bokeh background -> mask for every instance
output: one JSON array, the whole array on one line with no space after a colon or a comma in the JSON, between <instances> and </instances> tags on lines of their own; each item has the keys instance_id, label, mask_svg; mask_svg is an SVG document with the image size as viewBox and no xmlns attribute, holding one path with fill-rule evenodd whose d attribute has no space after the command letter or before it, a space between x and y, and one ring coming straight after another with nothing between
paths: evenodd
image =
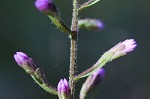
<instances>
[{"instance_id":1,"label":"bokeh background","mask_svg":"<svg viewBox=\"0 0 150 99\"><path fill-rule=\"evenodd\" d=\"M88 99L150 99L150 68L149 64L150 52L150 24L150 0L102 0L97 4L84 10L80 14L80 18L98 18L102 20L105 24L105 29L102 31L89 31L81 30L79 31L78 54L78 73L89 67L93 65L102 54L110 48L119 42L129 38L133 38L137 41L138 45L135 51L123 57L109 63L105 66L106 74L104 79L102 82L90 96L90 98ZM35 9L33 0L3 0L0 4L0 99L57 99L57 97L45 92L36 84L34 82L31 77L24 72L24 70L19 67L14 60L13 56L16 51L22 51L26 53L31 57L32 57L37 65L44 70L47 78L54 86L57 86L58 81L62 78L68 78L69 54L69 42L68 35L59 31L51 22L46 15L39 12ZM71 21L72 1L70 0L54 0L54 1L58 7L61 16L65 23L69 26ZM76 95L76 99L78 99L79 90L85 78L77 83ZM94 94L94 98L91 97Z\"/></svg>"}]
</instances>

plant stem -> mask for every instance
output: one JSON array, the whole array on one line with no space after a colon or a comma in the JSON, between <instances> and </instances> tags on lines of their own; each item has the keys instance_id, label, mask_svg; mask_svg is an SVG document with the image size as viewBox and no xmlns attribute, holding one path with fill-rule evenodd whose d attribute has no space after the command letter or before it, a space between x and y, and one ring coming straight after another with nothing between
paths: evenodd
<instances>
[{"instance_id":1,"label":"plant stem","mask_svg":"<svg viewBox=\"0 0 150 99\"><path fill-rule=\"evenodd\" d=\"M76 55L76 51L77 47L76 49L77 41L75 39L71 39L71 43L70 54L70 69L69 74L70 72L69 83L71 91L71 96L72 98L70 99L74 99L75 85L74 76L75 78L76 66L77 68L76 63L77 58Z\"/></svg>"},{"instance_id":2,"label":"plant stem","mask_svg":"<svg viewBox=\"0 0 150 99\"><path fill-rule=\"evenodd\" d=\"M69 33L71 36L72 32L64 23L64 21L63 23L59 16L54 17L49 15L50 16L48 16L51 20L57 27L58 28L63 32Z\"/></svg>"},{"instance_id":3,"label":"plant stem","mask_svg":"<svg viewBox=\"0 0 150 99\"><path fill-rule=\"evenodd\" d=\"M31 76L40 87L41 85L41 89L42 88L46 91L52 94L57 95L57 89L56 88L49 84L48 83L46 79L44 74L42 72L40 68L37 68L34 73L30 74Z\"/></svg>"},{"instance_id":4,"label":"plant stem","mask_svg":"<svg viewBox=\"0 0 150 99\"><path fill-rule=\"evenodd\" d=\"M73 7L72 20L71 29L72 33L70 39L70 69L69 73L70 77L69 78L69 82L71 93L71 99L74 99L75 87L75 83L74 79L76 71L77 64L76 66L77 58L77 44L78 30L78 0L73 0Z\"/></svg>"}]
</instances>

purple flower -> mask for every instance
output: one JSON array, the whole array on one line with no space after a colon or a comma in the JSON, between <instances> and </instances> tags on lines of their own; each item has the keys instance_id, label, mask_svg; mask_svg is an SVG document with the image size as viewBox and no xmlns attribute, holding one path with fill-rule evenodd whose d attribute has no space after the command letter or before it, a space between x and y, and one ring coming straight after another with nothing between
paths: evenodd
<instances>
[{"instance_id":1,"label":"purple flower","mask_svg":"<svg viewBox=\"0 0 150 99\"><path fill-rule=\"evenodd\" d=\"M97 87L97 86L101 81L105 74L105 70L102 68L99 69L89 76L88 77L85 82L82 86L80 93L80 99L85 99L86 96L91 92L92 92L93 89Z\"/></svg>"},{"instance_id":2,"label":"purple flower","mask_svg":"<svg viewBox=\"0 0 150 99\"><path fill-rule=\"evenodd\" d=\"M70 96L70 90L68 81L64 78L65 79L61 79L58 84L57 88L58 94L59 99L71 99Z\"/></svg>"},{"instance_id":3,"label":"purple flower","mask_svg":"<svg viewBox=\"0 0 150 99\"><path fill-rule=\"evenodd\" d=\"M28 57L25 53L21 52L16 52L16 54L14 54L14 58L18 65L22 67L27 73L33 73L37 68L35 64L33 63L32 59Z\"/></svg>"},{"instance_id":4,"label":"purple flower","mask_svg":"<svg viewBox=\"0 0 150 99\"><path fill-rule=\"evenodd\" d=\"M98 84L103 78L105 74L105 70L102 68L99 69L95 72L91 75L93 75L93 80L92 78L93 83Z\"/></svg>"},{"instance_id":5,"label":"purple flower","mask_svg":"<svg viewBox=\"0 0 150 99\"><path fill-rule=\"evenodd\" d=\"M103 30L105 26L104 25L104 24L101 20L97 19L85 18L87 19L82 19L78 20L78 24L80 28L83 28L89 30Z\"/></svg>"},{"instance_id":6,"label":"purple flower","mask_svg":"<svg viewBox=\"0 0 150 99\"><path fill-rule=\"evenodd\" d=\"M57 88L59 93L69 93L69 86L68 81L64 78L63 80L62 78L58 84L58 87Z\"/></svg>"},{"instance_id":7,"label":"purple flower","mask_svg":"<svg viewBox=\"0 0 150 99\"><path fill-rule=\"evenodd\" d=\"M105 28L104 23L100 20L96 20L97 31L98 30L103 30Z\"/></svg>"},{"instance_id":8,"label":"purple flower","mask_svg":"<svg viewBox=\"0 0 150 99\"><path fill-rule=\"evenodd\" d=\"M102 68L101 68L96 71L91 75L87 78L86 82L86 86L90 88L91 87L96 87L100 82L104 76L105 74L105 70ZM91 76L91 77L90 78L90 76Z\"/></svg>"},{"instance_id":9,"label":"purple flower","mask_svg":"<svg viewBox=\"0 0 150 99\"><path fill-rule=\"evenodd\" d=\"M54 4L52 0L36 0L35 3L35 7L40 11L48 15L56 16L55 15L57 14L57 10L55 5Z\"/></svg>"},{"instance_id":10,"label":"purple flower","mask_svg":"<svg viewBox=\"0 0 150 99\"><path fill-rule=\"evenodd\" d=\"M17 65L22 65L26 62L30 60L30 59L25 53L21 52L16 52L16 54L14 54L14 57L15 61L19 64Z\"/></svg>"},{"instance_id":11,"label":"purple flower","mask_svg":"<svg viewBox=\"0 0 150 99\"><path fill-rule=\"evenodd\" d=\"M123 42L122 43L125 47L123 51L125 52L129 52L134 50L137 45L134 39L128 39Z\"/></svg>"},{"instance_id":12,"label":"purple flower","mask_svg":"<svg viewBox=\"0 0 150 99\"><path fill-rule=\"evenodd\" d=\"M137 45L135 40L133 39L128 39L124 41L119 43L115 46L108 51L110 51L114 53L113 57L111 58L114 59L127 54L129 52L133 51Z\"/></svg>"}]
</instances>

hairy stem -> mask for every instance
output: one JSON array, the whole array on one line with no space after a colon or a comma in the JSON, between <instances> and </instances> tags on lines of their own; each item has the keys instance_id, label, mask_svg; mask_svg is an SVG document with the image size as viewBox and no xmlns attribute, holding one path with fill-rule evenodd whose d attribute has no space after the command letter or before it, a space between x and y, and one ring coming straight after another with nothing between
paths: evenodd
<instances>
[{"instance_id":1,"label":"hairy stem","mask_svg":"<svg viewBox=\"0 0 150 99\"><path fill-rule=\"evenodd\" d=\"M42 72L40 68L37 68L35 72L32 74L30 74L31 76L40 87L41 85L41 89L42 87L45 91L55 95L57 95L57 91L56 88L49 84L48 83L46 79L44 74Z\"/></svg>"},{"instance_id":2,"label":"hairy stem","mask_svg":"<svg viewBox=\"0 0 150 99\"><path fill-rule=\"evenodd\" d=\"M75 87L75 83L74 79L76 71L77 64L76 66L77 58L77 44L78 30L78 0L73 0L73 9L72 20L71 29L72 33L70 39L70 68L69 75L70 75L69 79L69 83L71 91L71 99L74 99Z\"/></svg>"},{"instance_id":3,"label":"hairy stem","mask_svg":"<svg viewBox=\"0 0 150 99\"><path fill-rule=\"evenodd\" d=\"M70 70L69 74L70 72L69 83L71 91L71 95L72 99L74 99L75 85L74 79L76 70L76 66L77 68L76 63L77 58L76 55L76 51L77 47L76 49L77 42L76 39L71 39L71 43L70 54Z\"/></svg>"}]
</instances>

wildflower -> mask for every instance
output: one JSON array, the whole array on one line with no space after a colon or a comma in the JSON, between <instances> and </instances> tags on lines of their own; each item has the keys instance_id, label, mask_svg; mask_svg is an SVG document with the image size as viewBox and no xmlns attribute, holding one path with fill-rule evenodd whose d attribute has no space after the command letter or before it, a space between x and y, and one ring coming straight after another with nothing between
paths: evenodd
<instances>
[{"instance_id":1,"label":"wildflower","mask_svg":"<svg viewBox=\"0 0 150 99\"><path fill-rule=\"evenodd\" d=\"M97 86L101 81L105 74L105 70L102 68L99 69L95 72L89 76L88 77L85 82L82 86L80 93L80 99L85 99L86 96L96 87L97 87Z\"/></svg>"},{"instance_id":2,"label":"wildflower","mask_svg":"<svg viewBox=\"0 0 150 99\"><path fill-rule=\"evenodd\" d=\"M85 18L87 19L80 19L78 22L79 27L82 28L89 30L100 30L104 29L104 24L101 20L95 19Z\"/></svg>"},{"instance_id":3,"label":"wildflower","mask_svg":"<svg viewBox=\"0 0 150 99\"><path fill-rule=\"evenodd\" d=\"M37 68L35 64L34 65L32 59L28 57L25 53L21 52L16 52L16 54L14 54L14 58L18 65L20 66L28 73L34 72L36 69Z\"/></svg>"},{"instance_id":4,"label":"wildflower","mask_svg":"<svg viewBox=\"0 0 150 99\"><path fill-rule=\"evenodd\" d=\"M129 52L133 51L137 45L135 40L133 39L128 39L124 41L119 43L115 46L108 51L110 51L114 53L113 57L111 58L114 59L127 54Z\"/></svg>"},{"instance_id":5,"label":"wildflower","mask_svg":"<svg viewBox=\"0 0 150 99\"><path fill-rule=\"evenodd\" d=\"M69 94L70 88L69 90L69 85L68 81L64 78L65 79L61 79L58 84L57 88L58 92L58 95L60 99L70 99L69 96L70 98Z\"/></svg>"},{"instance_id":6,"label":"wildflower","mask_svg":"<svg viewBox=\"0 0 150 99\"><path fill-rule=\"evenodd\" d=\"M18 64L19 65L23 65L24 63L25 62L29 60L29 58L25 53L21 52L16 52L16 54L14 56L15 60Z\"/></svg>"},{"instance_id":7,"label":"wildflower","mask_svg":"<svg viewBox=\"0 0 150 99\"><path fill-rule=\"evenodd\" d=\"M52 0L36 0L35 3L35 7L40 11L48 15L56 16L57 14L57 9L55 5Z\"/></svg>"}]
</instances>

